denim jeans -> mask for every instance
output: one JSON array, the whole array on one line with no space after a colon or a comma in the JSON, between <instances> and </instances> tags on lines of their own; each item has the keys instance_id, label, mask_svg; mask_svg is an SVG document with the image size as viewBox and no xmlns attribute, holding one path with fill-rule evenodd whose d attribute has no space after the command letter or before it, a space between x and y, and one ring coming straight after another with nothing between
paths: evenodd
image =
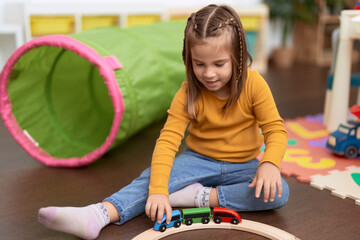
<instances>
[{"instance_id":1,"label":"denim jeans","mask_svg":"<svg viewBox=\"0 0 360 240\"><path fill-rule=\"evenodd\" d=\"M282 207L287 201L289 196L289 189L287 183L282 179L283 192L280 198L276 196L275 201L264 203L262 193L260 198L255 198L255 188L249 188L248 185L252 182L260 162L256 158L246 163L233 163L214 160L188 149L176 158L175 158L172 169L169 182L169 193L177 191L193 183L198 182L205 186L216 188L221 207L228 208L238 211L256 211L274 209ZM117 208L120 217L120 221L114 224L120 225L144 212L146 202L148 195L148 188L150 176L150 167L142 172L140 176L134 180L128 185L104 200L110 202Z\"/></svg>"}]
</instances>

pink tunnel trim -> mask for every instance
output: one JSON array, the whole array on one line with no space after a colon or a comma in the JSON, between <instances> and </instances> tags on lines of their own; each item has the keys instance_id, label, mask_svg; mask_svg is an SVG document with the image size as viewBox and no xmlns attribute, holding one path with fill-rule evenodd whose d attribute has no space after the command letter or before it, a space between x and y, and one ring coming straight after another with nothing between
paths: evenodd
<instances>
[{"instance_id":1,"label":"pink tunnel trim","mask_svg":"<svg viewBox=\"0 0 360 240\"><path fill-rule=\"evenodd\" d=\"M0 114L5 125L14 138L24 149L32 157L45 165L55 167L77 167L84 166L100 158L111 146L117 135L125 108L123 98L116 80L114 73L114 69L121 69L121 65L114 56L108 57L102 57L92 48L74 39L64 35L53 35L36 38L26 43L15 51L6 63L0 76ZM83 157L66 158L55 158L37 146L35 142L29 138L19 126L12 112L12 107L7 89L7 86L14 66L21 56L32 49L37 48L42 46L47 46L58 47L69 50L75 53L86 60L99 69L99 72L107 86L114 110L114 114L113 123L109 134L105 142L98 148Z\"/></svg>"}]
</instances>

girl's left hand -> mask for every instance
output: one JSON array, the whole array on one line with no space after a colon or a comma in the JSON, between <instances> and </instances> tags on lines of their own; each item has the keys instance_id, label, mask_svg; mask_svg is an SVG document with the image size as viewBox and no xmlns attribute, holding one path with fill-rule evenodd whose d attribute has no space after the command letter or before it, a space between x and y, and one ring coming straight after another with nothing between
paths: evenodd
<instances>
[{"instance_id":1,"label":"girl's left hand","mask_svg":"<svg viewBox=\"0 0 360 240\"><path fill-rule=\"evenodd\" d=\"M276 191L277 189L278 195L276 196L281 197L282 192L282 188L281 175L279 170L278 167L273 164L269 162L264 162L259 166L255 176L253 180L249 186L251 188L256 187L255 192L255 198L259 198L261 193L262 187L263 189L263 194L264 202L268 202L269 198L272 203L275 199Z\"/></svg>"}]
</instances>

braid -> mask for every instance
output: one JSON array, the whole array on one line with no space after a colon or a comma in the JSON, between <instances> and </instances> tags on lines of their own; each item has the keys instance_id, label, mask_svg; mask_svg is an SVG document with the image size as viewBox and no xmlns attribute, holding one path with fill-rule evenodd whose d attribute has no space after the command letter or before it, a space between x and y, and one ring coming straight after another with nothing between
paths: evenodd
<instances>
[{"instance_id":1,"label":"braid","mask_svg":"<svg viewBox=\"0 0 360 240\"><path fill-rule=\"evenodd\" d=\"M194 13L192 13L190 17L190 18L192 22L193 28L196 29L197 29L198 25L197 27L196 20L196 14Z\"/></svg>"},{"instance_id":2,"label":"braid","mask_svg":"<svg viewBox=\"0 0 360 240\"><path fill-rule=\"evenodd\" d=\"M236 30L238 34L239 38L240 57L239 62L238 71L237 80L241 80L240 79L242 75L243 69L243 45L242 32L240 27L237 23L234 18L229 18L231 19L226 20L224 24L233 26ZM219 26L220 28L222 25L222 23L220 23Z\"/></svg>"},{"instance_id":3,"label":"braid","mask_svg":"<svg viewBox=\"0 0 360 240\"><path fill-rule=\"evenodd\" d=\"M188 35L187 34L187 33L192 26L195 31L197 29L197 25L195 21L195 13L193 13L188 17L187 22L187 24L184 31L184 36ZM183 45L182 56L184 62L186 65L186 58L185 60L186 54L186 50L187 46L186 41L186 37L184 37L183 41Z\"/></svg>"}]
</instances>

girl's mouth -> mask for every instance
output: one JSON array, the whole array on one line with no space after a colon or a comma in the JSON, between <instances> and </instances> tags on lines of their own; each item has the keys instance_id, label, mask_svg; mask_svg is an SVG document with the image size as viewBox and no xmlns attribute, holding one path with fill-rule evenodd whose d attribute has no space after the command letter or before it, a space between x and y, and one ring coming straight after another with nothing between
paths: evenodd
<instances>
[{"instance_id":1,"label":"girl's mouth","mask_svg":"<svg viewBox=\"0 0 360 240\"><path fill-rule=\"evenodd\" d=\"M205 81L208 86L213 87L217 85L218 81L218 80L214 81Z\"/></svg>"}]
</instances>

